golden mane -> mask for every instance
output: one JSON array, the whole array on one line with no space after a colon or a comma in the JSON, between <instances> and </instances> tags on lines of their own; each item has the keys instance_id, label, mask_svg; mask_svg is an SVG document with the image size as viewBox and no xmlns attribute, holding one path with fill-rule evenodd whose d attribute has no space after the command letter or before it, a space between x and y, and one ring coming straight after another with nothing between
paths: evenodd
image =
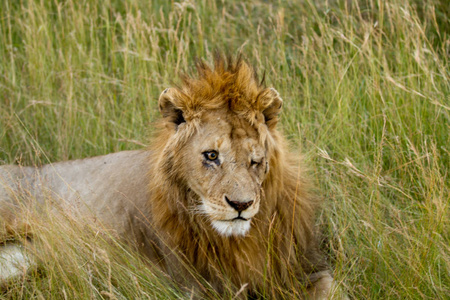
<instances>
[{"instance_id":1,"label":"golden mane","mask_svg":"<svg viewBox=\"0 0 450 300\"><path fill-rule=\"evenodd\" d=\"M191 77L185 74L181 75L183 85L176 88L178 101L177 104L185 112L183 117L187 120L194 118L206 110L213 110L226 107L241 117L246 118L250 123L254 123L257 117L257 112L262 112L272 104L272 98L268 96L272 89L266 89L263 85L264 80L259 82L255 69L243 60L240 55L235 61L230 56L227 60L219 54L216 54L214 61L214 69L210 68L204 61L198 59L196 66L198 77ZM277 120L273 120L275 124Z\"/></svg>"},{"instance_id":2,"label":"golden mane","mask_svg":"<svg viewBox=\"0 0 450 300\"><path fill-rule=\"evenodd\" d=\"M298 159L288 152L285 140L276 127L280 107L282 102L275 90L264 87L251 66L241 58L225 60L222 55L216 55L213 69L201 60L197 62L198 77L182 76L182 85L171 91L171 110L166 109L167 104L163 97L167 90L163 92L160 102L160 109L164 117L160 122L159 130L152 143L150 191L152 200L149 206L154 225L164 241L168 252L173 253L173 258L166 259L168 271L180 279L190 276L186 268L179 263L179 257L184 258L184 262L195 270L218 290L223 290L226 279L238 287L248 282L250 289L262 290L275 282L278 286L290 287L293 292L316 280L313 275L328 269L317 249L314 230L314 219L318 201L311 194ZM199 129L201 116L204 112L225 109L240 118L244 118L257 129L269 153L270 171L263 185L264 199L249 234L244 237L222 237L212 230L205 219L193 214L189 208L196 197L185 182L188 175L176 166L183 163L178 156L187 141ZM177 125L189 127L185 134L174 138ZM296 279L302 281L304 286L296 286ZM274 297L279 292L271 290Z\"/></svg>"}]
</instances>

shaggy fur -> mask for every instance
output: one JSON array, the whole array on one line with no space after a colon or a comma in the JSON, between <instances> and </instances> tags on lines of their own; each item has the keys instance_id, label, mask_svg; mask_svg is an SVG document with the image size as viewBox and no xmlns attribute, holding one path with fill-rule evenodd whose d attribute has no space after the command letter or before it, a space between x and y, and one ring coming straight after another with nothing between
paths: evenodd
<instances>
[{"instance_id":1,"label":"shaggy fur","mask_svg":"<svg viewBox=\"0 0 450 300\"><path fill-rule=\"evenodd\" d=\"M183 77L183 86L163 92L160 99L160 108L165 117L161 122L160 130L152 146L151 171L150 189L152 193L150 208L159 231L168 237L167 244L170 249L177 249L177 254L181 256L217 289L223 284L223 278L229 279L238 286L248 283L250 289L262 289L268 283L300 289L292 283L297 279L308 285L323 276L327 277L327 267L317 248L314 229L314 218L318 202L311 194L298 162L288 151L283 137L276 128L282 102L275 90L263 87L256 77L254 70L241 59L226 62L221 56L216 56L214 70L202 62L197 63L198 78ZM197 133L202 125L202 118L213 110L216 114L226 111L229 119L245 120L248 125L256 131L261 144L265 147L270 170L262 185L263 193L260 210L253 221L249 235L226 237L212 231L208 221L188 211L195 198L186 181L190 175L181 168L189 139ZM178 265L179 259L169 259L171 264ZM184 128L176 129L177 123L183 124ZM183 271L179 277L187 276Z\"/></svg>"},{"instance_id":2,"label":"shaggy fur","mask_svg":"<svg viewBox=\"0 0 450 300\"><path fill-rule=\"evenodd\" d=\"M198 282L196 275L200 275L219 292L229 288L234 291L245 285L249 295L257 295L263 291L270 297L281 297L285 293L302 294L317 298L326 298L331 289L332 280L323 256L318 251L314 225L317 203L311 193L298 161L288 152L285 140L276 127L281 110L282 100L274 89L264 87L249 64L239 58L235 61L216 55L213 69L201 61L197 62L198 77L182 76L182 86L165 90L160 96L159 105L163 118L159 121L157 132L148 150L117 153L90 159L59 163L39 168L0 167L0 209L5 217L2 226L7 227L15 222L8 204L14 203L11 193L19 190L20 182L26 182L31 194L42 203L45 191L50 190L54 196L65 200L73 213L100 219L122 238L139 246L143 252L180 282L190 287ZM238 214L228 203L250 206ZM218 159L207 158L212 151L218 155Z\"/></svg>"}]
</instances>

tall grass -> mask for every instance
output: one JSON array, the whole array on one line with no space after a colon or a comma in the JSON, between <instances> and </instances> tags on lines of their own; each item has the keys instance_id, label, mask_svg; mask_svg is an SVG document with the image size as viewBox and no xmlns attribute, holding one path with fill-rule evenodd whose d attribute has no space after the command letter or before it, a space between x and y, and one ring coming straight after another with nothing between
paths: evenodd
<instances>
[{"instance_id":1,"label":"tall grass","mask_svg":"<svg viewBox=\"0 0 450 300\"><path fill-rule=\"evenodd\" d=\"M324 209L318 224L324 231L324 248L327 252L337 280L355 299L445 299L450 293L450 235L449 190L450 150L449 13L445 1L260 1L254 0L244 1L88 1L11 1L0 2L0 163L39 164L143 147L147 144L151 123L157 116L157 97L162 90L176 83L179 72L192 70L193 58L200 57L209 60L214 49L223 49L231 53L243 52L266 76L268 85L274 86L285 100L282 127L295 149L300 147L312 169L318 192L324 199ZM93 235L82 235L71 226L55 221L55 225L37 227L40 244L47 249L38 271L0 294L3 298L175 298L189 295L170 285L164 275L149 271L136 254Z\"/></svg>"}]
</instances>

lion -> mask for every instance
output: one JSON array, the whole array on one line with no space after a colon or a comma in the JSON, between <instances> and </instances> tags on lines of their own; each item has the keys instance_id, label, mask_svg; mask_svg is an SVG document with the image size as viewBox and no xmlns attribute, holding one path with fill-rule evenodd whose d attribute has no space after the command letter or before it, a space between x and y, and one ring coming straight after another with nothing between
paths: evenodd
<instances>
[{"instance_id":1,"label":"lion","mask_svg":"<svg viewBox=\"0 0 450 300\"><path fill-rule=\"evenodd\" d=\"M38 167L0 166L0 225L5 231L16 232L20 222L17 202L28 201L38 208L50 198L57 202L73 215L101 222L105 230L111 230L120 238L136 246L146 257L177 281L190 288L197 285L188 268L192 268L219 292L224 290L227 282L237 289L246 285L247 296L256 296L271 283L311 299L325 299L331 295L334 285L329 266L318 248L315 218L320 203L313 194L296 155L290 153L283 135L277 128L283 102L277 90L265 86L249 63L241 57L231 59L217 53L212 67L200 59L196 64L198 76L181 75L181 85L162 91L158 103L162 117L156 124L156 132L148 149L133 151L126 151L85 159L55 163ZM277 291L272 297L282 297Z\"/></svg>"}]
</instances>

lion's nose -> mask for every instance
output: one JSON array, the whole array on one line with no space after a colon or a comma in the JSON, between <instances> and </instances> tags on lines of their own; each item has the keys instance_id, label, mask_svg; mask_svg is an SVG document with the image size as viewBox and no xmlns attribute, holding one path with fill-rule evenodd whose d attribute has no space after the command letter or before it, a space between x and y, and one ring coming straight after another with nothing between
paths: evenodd
<instances>
[{"instance_id":1,"label":"lion's nose","mask_svg":"<svg viewBox=\"0 0 450 300\"><path fill-rule=\"evenodd\" d=\"M228 204L236 210L236 211L241 212L245 210L252 205L254 201L252 200L246 202L234 201L229 200L228 197L225 196L225 198Z\"/></svg>"}]
</instances>

